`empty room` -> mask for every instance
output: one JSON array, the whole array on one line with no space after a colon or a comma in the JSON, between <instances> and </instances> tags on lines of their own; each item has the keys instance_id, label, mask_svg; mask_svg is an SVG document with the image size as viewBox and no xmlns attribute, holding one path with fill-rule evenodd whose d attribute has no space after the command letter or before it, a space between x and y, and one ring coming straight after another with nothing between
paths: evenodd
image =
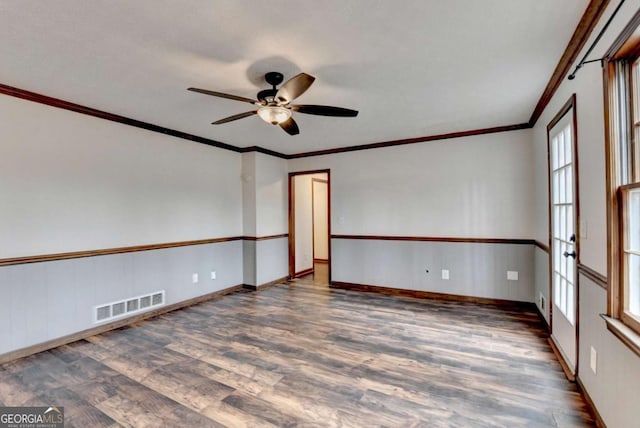
<instances>
[{"instance_id":1,"label":"empty room","mask_svg":"<svg viewBox=\"0 0 640 428\"><path fill-rule=\"evenodd\" d=\"M563 0L251 1L213 0L161 1L0 0L0 427L525 427L640 428L640 0Z\"/></svg>"}]
</instances>

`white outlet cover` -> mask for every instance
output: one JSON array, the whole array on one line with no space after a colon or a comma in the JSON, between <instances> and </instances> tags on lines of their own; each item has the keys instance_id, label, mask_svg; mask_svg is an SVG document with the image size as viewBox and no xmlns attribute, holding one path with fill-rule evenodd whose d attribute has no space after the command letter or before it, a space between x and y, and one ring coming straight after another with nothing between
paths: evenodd
<instances>
[{"instance_id":1,"label":"white outlet cover","mask_svg":"<svg viewBox=\"0 0 640 428\"><path fill-rule=\"evenodd\" d=\"M449 275L449 270L445 269L442 269L442 279L447 280L451 277Z\"/></svg>"},{"instance_id":2,"label":"white outlet cover","mask_svg":"<svg viewBox=\"0 0 640 428\"><path fill-rule=\"evenodd\" d=\"M597 374L597 353L594 347L592 345L590 348L590 367L594 374Z\"/></svg>"},{"instance_id":3,"label":"white outlet cover","mask_svg":"<svg viewBox=\"0 0 640 428\"><path fill-rule=\"evenodd\" d=\"M518 271L507 271L507 280L517 281L518 279Z\"/></svg>"},{"instance_id":4,"label":"white outlet cover","mask_svg":"<svg viewBox=\"0 0 640 428\"><path fill-rule=\"evenodd\" d=\"M199 279L199 277L197 273L193 273L192 276L192 283L198 283Z\"/></svg>"},{"instance_id":5,"label":"white outlet cover","mask_svg":"<svg viewBox=\"0 0 640 428\"><path fill-rule=\"evenodd\" d=\"M216 271L211 271L211 279L214 280L216 279Z\"/></svg>"}]
</instances>

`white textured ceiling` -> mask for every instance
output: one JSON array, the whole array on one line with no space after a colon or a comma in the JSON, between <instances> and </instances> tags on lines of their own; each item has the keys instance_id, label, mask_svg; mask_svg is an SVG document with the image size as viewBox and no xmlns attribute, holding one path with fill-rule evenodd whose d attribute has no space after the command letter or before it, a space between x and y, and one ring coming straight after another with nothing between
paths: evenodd
<instances>
[{"instance_id":1,"label":"white textured ceiling","mask_svg":"<svg viewBox=\"0 0 640 428\"><path fill-rule=\"evenodd\" d=\"M58 0L54 1L4 0L0 2L0 83L241 147L258 146L288 154L527 122L537 102L589 1L585 0L332 0L316 1L272 0L268 1L174 0ZM262 78L267 71L280 71L288 78L302 71L317 77L312 87L296 101L300 103L331 105L358 109L358 118L331 118L294 113L302 134L293 137L255 117L212 127L211 121L252 109L252 105L186 91L192 86L254 98L259 90L269 88Z\"/></svg>"}]
</instances>

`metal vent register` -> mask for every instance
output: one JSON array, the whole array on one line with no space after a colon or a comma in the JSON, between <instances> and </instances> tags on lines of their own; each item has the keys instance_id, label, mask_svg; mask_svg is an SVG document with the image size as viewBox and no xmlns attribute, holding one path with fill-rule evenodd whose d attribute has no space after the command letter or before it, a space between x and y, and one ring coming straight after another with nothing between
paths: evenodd
<instances>
[{"instance_id":1,"label":"metal vent register","mask_svg":"<svg viewBox=\"0 0 640 428\"><path fill-rule=\"evenodd\" d=\"M99 305L94 308L94 323L99 323L114 319L121 318L131 314L143 312L165 304L165 291L163 290L140 296Z\"/></svg>"}]
</instances>

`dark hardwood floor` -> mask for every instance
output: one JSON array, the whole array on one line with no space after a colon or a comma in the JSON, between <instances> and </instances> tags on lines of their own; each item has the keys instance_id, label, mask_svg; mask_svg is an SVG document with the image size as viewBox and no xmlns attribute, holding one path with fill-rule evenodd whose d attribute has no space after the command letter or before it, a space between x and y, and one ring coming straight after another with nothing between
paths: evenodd
<instances>
[{"instance_id":1,"label":"dark hardwood floor","mask_svg":"<svg viewBox=\"0 0 640 428\"><path fill-rule=\"evenodd\" d=\"M0 366L0 406L56 405L65 407L66 427L122 426L145 427L272 426L419 427L581 427L594 425L574 384L568 382L546 341L543 329L536 313L518 306L506 307L446 301L427 300L332 289L323 284L321 267L314 280L312 276L257 292L239 292L221 298Z\"/></svg>"}]
</instances>

